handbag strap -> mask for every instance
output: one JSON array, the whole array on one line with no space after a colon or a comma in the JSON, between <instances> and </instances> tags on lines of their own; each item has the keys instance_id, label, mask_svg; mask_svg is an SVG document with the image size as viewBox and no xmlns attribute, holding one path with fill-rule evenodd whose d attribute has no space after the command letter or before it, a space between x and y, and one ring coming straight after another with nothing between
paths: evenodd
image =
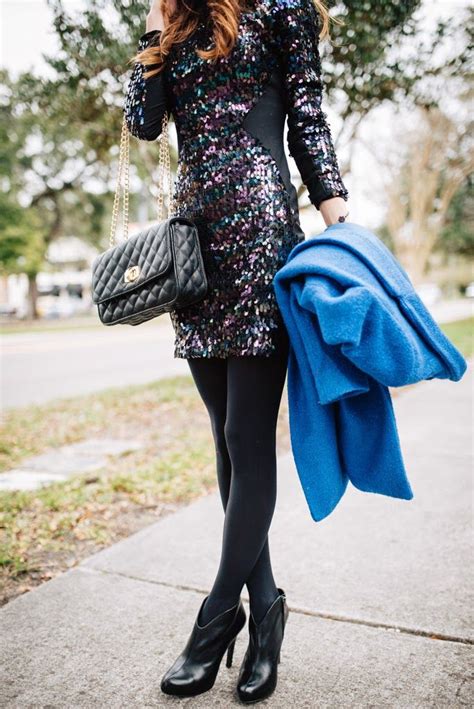
<instances>
[{"instance_id":1,"label":"handbag strap","mask_svg":"<svg viewBox=\"0 0 474 709\"><path fill-rule=\"evenodd\" d=\"M121 133L119 159L117 177L112 213L109 243L110 247L114 246L117 226L120 201L120 195L123 176L123 188L122 217L124 238L128 240L129 232L129 201L130 135L126 121L126 117L124 114ZM158 221L163 221L164 193L164 178L166 177L169 195L168 218L173 213L175 208L171 177L169 140L168 131L169 115L166 111L162 120L162 129L159 138L159 163L158 168L159 172L158 183L160 187L157 198L157 215Z\"/></svg>"}]
</instances>

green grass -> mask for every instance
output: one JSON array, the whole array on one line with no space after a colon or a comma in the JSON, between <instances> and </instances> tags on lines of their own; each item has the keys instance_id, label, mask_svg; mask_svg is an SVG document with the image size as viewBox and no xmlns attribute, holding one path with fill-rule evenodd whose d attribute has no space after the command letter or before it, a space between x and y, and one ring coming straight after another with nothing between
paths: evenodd
<instances>
[{"instance_id":1,"label":"green grass","mask_svg":"<svg viewBox=\"0 0 474 709\"><path fill-rule=\"evenodd\" d=\"M46 405L31 405L10 410L4 417L0 447L0 472L20 464L25 458L42 452L47 449L79 441L86 437L95 437L99 435L108 435L112 429L120 432L120 437L131 437L153 423L153 419L159 410L173 417L181 407L202 408L191 377L174 377L149 384L107 389L100 393L54 401Z\"/></svg>"},{"instance_id":2,"label":"green grass","mask_svg":"<svg viewBox=\"0 0 474 709\"><path fill-rule=\"evenodd\" d=\"M216 486L214 451L208 416L190 376L165 379L149 384L108 390L97 394L57 401L43 406L29 406L6 412L3 430L1 456L2 469L21 464L26 457L91 437L113 437L137 440L142 444L139 449L110 459L102 470L76 475L67 480L34 491L0 492L0 572L5 584L51 567L51 559L78 553L79 546L90 553L130 532L130 527L123 524L124 515L131 514L134 525L144 510L155 510L168 503L184 503Z\"/></svg>"},{"instance_id":3,"label":"green grass","mask_svg":"<svg viewBox=\"0 0 474 709\"><path fill-rule=\"evenodd\" d=\"M474 353L474 317L465 319L441 325L441 329L466 358L471 357Z\"/></svg>"},{"instance_id":4,"label":"green grass","mask_svg":"<svg viewBox=\"0 0 474 709\"><path fill-rule=\"evenodd\" d=\"M29 557L32 552L47 551L55 552L69 549L77 542L88 541L105 545L111 538L111 520L122 512L150 508L164 502L186 502L214 487L215 481L213 450L204 432L195 441L176 439L174 446L163 455L153 456L151 451L131 454L93 475L77 475L64 482L54 484L36 491L0 493L0 526L5 530L6 539L0 550L0 566L7 567L11 573L20 574L29 568Z\"/></svg>"},{"instance_id":5,"label":"green grass","mask_svg":"<svg viewBox=\"0 0 474 709\"><path fill-rule=\"evenodd\" d=\"M78 475L36 491L18 492L0 492L0 583L4 586L3 599L7 600L67 568L79 560L149 524L163 514L216 488L215 453L208 415L191 376L177 376L152 383L111 389L99 393L10 410L5 413L0 454L0 471L20 465L30 456L89 438L111 437L137 440L142 444L139 449L111 458L103 469ZM283 395L279 425L278 454L289 451L286 399Z\"/></svg>"}]
</instances>

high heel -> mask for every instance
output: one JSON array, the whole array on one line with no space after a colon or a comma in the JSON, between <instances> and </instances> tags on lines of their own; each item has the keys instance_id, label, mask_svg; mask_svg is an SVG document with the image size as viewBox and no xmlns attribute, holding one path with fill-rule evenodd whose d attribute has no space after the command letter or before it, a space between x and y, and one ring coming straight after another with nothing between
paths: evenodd
<instances>
[{"instance_id":1,"label":"high heel","mask_svg":"<svg viewBox=\"0 0 474 709\"><path fill-rule=\"evenodd\" d=\"M280 662L281 647L289 611L286 601L286 595L282 588L278 588L278 596L269 608L260 623L256 624L251 612L249 622L249 643L240 670L237 685L237 693L240 700L244 703L252 703L265 699L273 693L277 684L277 666Z\"/></svg>"},{"instance_id":2,"label":"high heel","mask_svg":"<svg viewBox=\"0 0 474 709\"><path fill-rule=\"evenodd\" d=\"M161 690L166 694L184 697L194 696L210 690L214 684L223 657L227 649L226 666L231 668L236 637L246 623L246 615L241 599L236 605L217 616L202 627L199 623L202 609L207 599L207 595L201 605L191 633L182 652L162 678L161 683Z\"/></svg>"},{"instance_id":3,"label":"high heel","mask_svg":"<svg viewBox=\"0 0 474 709\"><path fill-rule=\"evenodd\" d=\"M227 650L226 667L229 668L232 666L233 655L235 644L235 637L234 639L229 645Z\"/></svg>"}]
</instances>

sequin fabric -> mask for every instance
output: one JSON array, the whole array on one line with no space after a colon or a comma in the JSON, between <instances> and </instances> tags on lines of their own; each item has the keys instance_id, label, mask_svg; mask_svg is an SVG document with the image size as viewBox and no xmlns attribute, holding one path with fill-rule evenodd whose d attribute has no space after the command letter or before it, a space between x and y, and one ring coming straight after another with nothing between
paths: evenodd
<instances>
[{"instance_id":1,"label":"sequin fabric","mask_svg":"<svg viewBox=\"0 0 474 709\"><path fill-rule=\"evenodd\" d=\"M160 89L167 92L167 108L173 116L178 134L179 158L174 191L176 214L190 217L198 223L204 263L210 288L204 299L187 307L171 311L170 316L175 332L174 357L219 357L272 354L284 324L277 304L272 281L277 270L284 265L292 248L304 238L279 166L270 150L243 125L246 115L259 101L275 68L282 70L289 115L291 111L293 146L315 199L348 194L340 176L328 126L320 107L319 55L313 45L315 37L311 22L318 22L312 0L256 0L254 9L241 15L237 42L229 55L212 62L200 58L194 50L211 48L212 34L207 24L203 21L191 38L171 49L162 77L143 80L141 65L135 65L124 106L130 131L139 138L152 139L159 134L159 129L150 132L147 106L154 90L157 107ZM139 48L147 45L152 35L148 33L140 39ZM268 130L272 130L270 115Z\"/></svg>"}]
</instances>

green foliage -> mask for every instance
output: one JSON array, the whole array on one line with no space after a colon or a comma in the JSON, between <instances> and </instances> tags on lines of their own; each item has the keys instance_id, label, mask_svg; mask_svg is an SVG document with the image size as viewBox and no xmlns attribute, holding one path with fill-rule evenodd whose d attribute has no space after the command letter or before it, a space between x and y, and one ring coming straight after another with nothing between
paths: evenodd
<instances>
[{"instance_id":1,"label":"green foliage","mask_svg":"<svg viewBox=\"0 0 474 709\"><path fill-rule=\"evenodd\" d=\"M3 236L0 240L0 272L7 273L25 273L32 276L37 274L43 262L46 248L45 237L40 219L34 209L23 209L9 199L4 193L0 192L0 232Z\"/></svg>"},{"instance_id":2,"label":"green foliage","mask_svg":"<svg viewBox=\"0 0 474 709\"><path fill-rule=\"evenodd\" d=\"M67 233L81 236L100 248L106 246L115 180L124 95L139 37L144 31L150 0L87 0L80 12L69 12L62 0L47 0L53 15L53 25L59 44L59 52L45 58L52 71L52 79L26 72L15 81L3 70L0 74L0 191L10 193L2 229L9 242L0 258L3 268L16 267L18 256L34 261L32 252L40 254L56 236ZM427 101L420 88L424 76L442 71L455 74L464 66L466 41L458 46L456 56L441 67L433 66L433 48L450 39L454 24L438 27L436 33L422 47L418 37L419 30L416 12L421 0L363 0L345 0L331 5L343 24L332 24L332 42L321 42L325 86L328 93L335 92L343 99L342 115L348 141L354 135L363 117L383 101L398 101L409 95L420 101ZM131 154L132 172L131 218L138 201L147 200L152 215L154 199L147 185L156 182L158 157L156 144L147 144L132 138ZM36 216L19 216L13 207L29 203ZM172 170L176 165L177 155L172 157Z\"/></svg>"},{"instance_id":3,"label":"green foliage","mask_svg":"<svg viewBox=\"0 0 474 709\"><path fill-rule=\"evenodd\" d=\"M442 231L437 244L438 249L448 253L456 253L468 257L474 257L474 188L472 174L466 181L462 188L458 191L453 200L448 211L446 226Z\"/></svg>"},{"instance_id":4,"label":"green foliage","mask_svg":"<svg viewBox=\"0 0 474 709\"><path fill-rule=\"evenodd\" d=\"M441 327L445 334L462 353L467 358L473 357L474 351L474 318L468 318L466 319L443 324Z\"/></svg>"},{"instance_id":5,"label":"green foliage","mask_svg":"<svg viewBox=\"0 0 474 709\"><path fill-rule=\"evenodd\" d=\"M342 3L331 3L341 10L333 16L343 21L343 25L333 24L331 31L332 46L326 52L324 42L321 46L322 56L329 55L324 74L326 88L329 96L334 89L340 90L345 102L343 117L364 114L385 100L394 100L398 94L405 95L411 91L422 73L415 69L412 62L410 67L398 50L405 41L416 36L418 28L414 13L421 5L420 0L408 0L398 2L378 0L346 0Z\"/></svg>"}]
</instances>

